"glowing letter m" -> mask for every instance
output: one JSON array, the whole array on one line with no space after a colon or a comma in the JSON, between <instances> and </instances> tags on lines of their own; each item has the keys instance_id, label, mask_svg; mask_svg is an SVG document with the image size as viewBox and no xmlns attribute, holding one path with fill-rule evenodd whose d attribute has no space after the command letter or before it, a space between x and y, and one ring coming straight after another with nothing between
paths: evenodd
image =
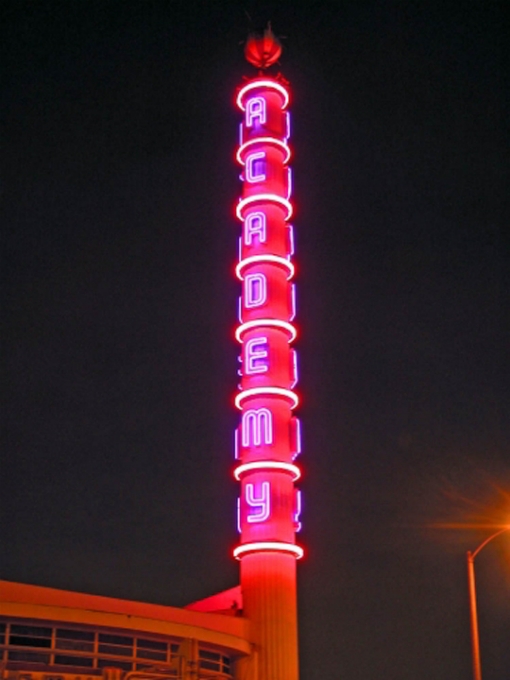
<instances>
[{"instance_id":1,"label":"glowing letter m","mask_svg":"<svg viewBox=\"0 0 510 680\"><path fill-rule=\"evenodd\" d=\"M271 445L273 442L273 429L272 414L270 410L266 408L252 409L248 410L243 413L241 426L242 428L242 443L243 447L248 447L251 445L257 446L264 445Z\"/></svg>"}]
</instances>

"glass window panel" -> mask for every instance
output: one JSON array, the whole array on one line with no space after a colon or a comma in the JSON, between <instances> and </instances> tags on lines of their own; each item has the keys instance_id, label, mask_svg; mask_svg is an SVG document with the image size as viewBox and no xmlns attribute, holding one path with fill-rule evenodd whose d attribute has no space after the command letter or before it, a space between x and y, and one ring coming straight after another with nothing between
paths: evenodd
<instances>
[{"instance_id":1,"label":"glass window panel","mask_svg":"<svg viewBox=\"0 0 510 680\"><path fill-rule=\"evenodd\" d=\"M14 624L11 627L11 634L35 637L47 637L51 638L52 630L53 629L46 627L26 626Z\"/></svg>"},{"instance_id":2,"label":"glass window panel","mask_svg":"<svg viewBox=\"0 0 510 680\"><path fill-rule=\"evenodd\" d=\"M219 663L220 659L220 654L218 653L205 650L200 650L199 653L199 658L202 659L217 660Z\"/></svg>"},{"instance_id":3,"label":"glass window panel","mask_svg":"<svg viewBox=\"0 0 510 680\"><path fill-rule=\"evenodd\" d=\"M137 638L137 647L140 648L158 650L162 651L166 651L167 647L167 643L165 642L145 639Z\"/></svg>"},{"instance_id":4,"label":"glass window panel","mask_svg":"<svg viewBox=\"0 0 510 680\"><path fill-rule=\"evenodd\" d=\"M99 652L105 654L109 654L117 656L132 657L133 655L133 651L132 647L123 647L115 645L99 644Z\"/></svg>"},{"instance_id":5,"label":"glass window panel","mask_svg":"<svg viewBox=\"0 0 510 680\"><path fill-rule=\"evenodd\" d=\"M40 663L49 664L50 655L31 652L20 651L16 651L10 650L8 655L9 661L21 661L33 663Z\"/></svg>"},{"instance_id":6,"label":"glass window panel","mask_svg":"<svg viewBox=\"0 0 510 680\"><path fill-rule=\"evenodd\" d=\"M219 663L217 662L212 661L200 660L200 668L214 671L218 671L220 670Z\"/></svg>"},{"instance_id":7,"label":"glass window panel","mask_svg":"<svg viewBox=\"0 0 510 680\"><path fill-rule=\"evenodd\" d=\"M84 667L93 667L93 658L84 657L61 655L55 655L55 665L66 665Z\"/></svg>"},{"instance_id":8,"label":"glass window panel","mask_svg":"<svg viewBox=\"0 0 510 680\"><path fill-rule=\"evenodd\" d=\"M77 630L71 629L57 629L56 634L59 639L81 640L94 641L94 632L92 631Z\"/></svg>"},{"instance_id":9,"label":"glass window panel","mask_svg":"<svg viewBox=\"0 0 510 680\"><path fill-rule=\"evenodd\" d=\"M87 651L91 652L94 651L94 643L86 641L61 639L57 639L56 644L56 649L64 650Z\"/></svg>"},{"instance_id":10,"label":"glass window panel","mask_svg":"<svg viewBox=\"0 0 510 680\"><path fill-rule=\"evenodd\" d=\"M137 649L137 657L145 659L152 659L162 661L166 661L167 657L166 651L164 652L160 652L151 650Z\"/></svg>"},{"instance_id":11,"label":"glass window panel","mask_svg":"<svg viewBox=\"0 0 510 680\"><path fill-rule=\"evenodd\" d=\"M11 645L42 648L47 648L51 647L51 638L35 637L28 637L17 635L13 635L11 631L9 642Z\"/></svg>"},{"instance_id":12,"label":"glass window panel","mask_svg":"<svg viewBox=\"0 0 510 680\"><path fill-rule=\"evenodd\" d=\"M132 670L132 664L128 662L123 662L113 659L98 659L98 668L112 667L113 668L119 668L123 670Z\"/></svg>"},{"instance_id":13,"label":"glass window panel","mask_svg":"<svg viewBox=\"0 0 510 680\"><path fill-rule=\"evenodd\" d=\"M125 636L115 635L100 633L99 636L99 642L103 642L116 645L128 646L132 646L134 638Z\"/></svg>"}]
</instances>

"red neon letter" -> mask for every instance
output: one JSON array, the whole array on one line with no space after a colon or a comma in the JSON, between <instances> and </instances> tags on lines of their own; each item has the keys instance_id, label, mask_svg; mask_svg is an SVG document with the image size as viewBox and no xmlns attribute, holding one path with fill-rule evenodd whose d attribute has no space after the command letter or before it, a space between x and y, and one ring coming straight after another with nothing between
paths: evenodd
<instances>
[{"instance_id":1,"label":"red neon letter","mask_svg":"<svg viewBox=\"0 0 510 680\"><path fill-rule=\"evenodd\" d=\"M256 337L247 341L245 347L245 367L244 369L246 374L263 373L268 371L268 363L266 360L268 357L268 348L267 337Z\"/></svg>"},{"instance_id":2,"label":"red neon letter","mask_svg":"<svg viewBox=\"0 0 510 680\"><path fill-rule=\"evenodd\" d=\"M260 306L266 302L267 296L267 281L265 275L261 274L248 274L244 279L244 295L245 307L250 308Z\"/></svg>"},{"instance_id":3,"label":"red neon letter","mask_svg":"<svg viewBox=\"0 0 510 680\"><path fill-rule=\"evenodd\" d=\"M266 217L264 213L260 212L253 212L248 214L244 222L244 241L245 245L252 245L254 236L257 236L259 243L265 243L266 239Z\"/></svg>"},{"instance_id":4,"label":"red neon letter","mask_svg":"<svg viewBox=\"0 0 510 680\"><path fill-rule=\"evenodd\" d=\"M256 410L252 409L244 412L242 418L242 443L243 447L249 447L250 445L259 446L262 444L269 445L273 443L273 428L272 415L270 410L266 408L261 408Z\"/></svg>"},{"instance_id":5,"label":"red neon letter","mask_svg":"<svg viewBox=\"0 0 510 680\"><path fill-rule=\"evenodd\" d=\"M258 121L262 125L266 123L266 103L264 97L253 97L247 101L246 106L245 119L247 127L252 127L254 121Z\"/></svg>"},{"instance_id":6,"label":"red neon letter","mask_svg":"<svg viewBox=\"0 0 510 680\"><path fill-rule=\"evenodd\" d=\"M254 491L254 485L250 483L247 483L245 488L246 492L246 501L250 508L256 509L256 512L248 515L247 520L250 523L255 523L262 522L268 519L270 515L270 486L269 482L263 482L261 486L261 493L259 496L255 496Z\"/></svg>"}]
</instances>

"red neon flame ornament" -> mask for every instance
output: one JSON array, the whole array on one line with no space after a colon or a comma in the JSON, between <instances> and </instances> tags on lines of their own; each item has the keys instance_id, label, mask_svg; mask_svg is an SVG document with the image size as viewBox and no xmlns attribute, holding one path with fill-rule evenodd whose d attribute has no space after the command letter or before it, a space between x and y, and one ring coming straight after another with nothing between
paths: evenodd
<instances>
[{"instance_id":1,"label":"red neon flame ornament","mask_svg":"<svg viewBox=\"0 0 510 680\"><path fill-rule=\"evenodd\" d=\"M248 61L257 68L262 69L266 69L277 61L281 55L282 49L281 44L272 31L269 23L262 35L255 33L250 34L245 44L245 56Z\"/></svg>"}]
</instances>

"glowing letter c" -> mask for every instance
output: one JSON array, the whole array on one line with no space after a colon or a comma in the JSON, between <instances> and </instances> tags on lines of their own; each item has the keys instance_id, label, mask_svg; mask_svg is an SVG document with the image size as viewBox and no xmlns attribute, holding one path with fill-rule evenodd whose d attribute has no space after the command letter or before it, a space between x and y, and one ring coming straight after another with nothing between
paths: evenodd
<instances>
[{"instance_id":1,"label":"glowing letter c","mask_svg":"<svg viewBox=\"0 0 510 680\"><path fill-rule=\"evenodd\" d=\"M266 175L264 169L265 164L261 162L264 161L266 157L266 152L254 152L247 156L245 165L246 171L245 170L246 180L249 183L256 183L266 181ZM257 163L263 169L258 171L255 167Z\"/></svg>"}]
</instances>

